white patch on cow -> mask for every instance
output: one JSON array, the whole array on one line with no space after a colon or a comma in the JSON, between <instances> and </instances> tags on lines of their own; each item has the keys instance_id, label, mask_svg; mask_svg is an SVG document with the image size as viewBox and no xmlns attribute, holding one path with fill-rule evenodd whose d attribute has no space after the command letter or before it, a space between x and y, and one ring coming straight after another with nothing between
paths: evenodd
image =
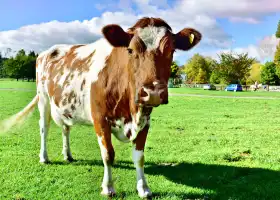
<instances>
[{"instance_id":1,"label":"white patch on cow","mask_svg":"<svg viewBox=\"0 0 280 200\"><path fill-rule=\"evenodd\" d=\"M166 33L166 31L167 31L165 27L159 27L150 26L143 28L139 28L137 29L138 35L143 41L145 44L147 48L147 50L151 50L156 49L158 48L161 40Z\"/></svg>"},{"instance_id":2,"label":"white patch on cow","mask_svg":"<svg viewBox=\"0 0 280 200\"><path fill-rule=\"evenodd\" d=\"M52 99L50 100L51 110L51 115L53 120L57 125L61 127L65 124L69 126L70 126L74 125L68 122L69 123L65 123L65 121L63 121L62 117L63 115L62 110L59 109L54 102L54 100Z\"/></svg>"},{"instance_id":3,"label":"white patch on cow","mask_svg":"<svg viewBox=\"0 0 280 200\"><path fill-rule=\"evenodd\" d=\"M143 167L144 161L144 151L142 150L140 151L135 149L135 146L133 146L132 153L132 155L134 163L136 169L137 179L137 188L138 194L141 198L145 198L152 195L150 194L152 194L147 184L147 182L144 173L144 165Z\"/></svg>"},{"instance_id":4,"label":"white patch on cow","mask_svg":"<svg viewBox=\"0 0 280 200\"><path fill-rule=\"evenodd\" d=\"M112 126L111 129L111 130L114 135L118 140L126 143L130 141L128 137L126 136L129 130L125 129L124 118L122 118L115 121L116 126Z\"/></svg>"},{"instance_id":5,"label":"white patch on cow","mask_svg":"<svg viewBox=\"0 0 280 200\"><path fill-rule=\"evenodd\" d=\"M41 163L45 163L49 162L47 150L47 138L50 122L50 107L48 98L44 95L42 94L40 95L39 96L38 107L40 115L39 125L40 129L41 143L40 155L39 153L40 161Z\"/></svg>"},{"instance_id":6,"label":"white patch on cow","mask_svg":"<svg viewBox=\"0 0 280 200\"><path fill-rule=\"evenodd\" d=\"M103 161L104 167L104 174L102 183L101 188L102 186L102 191L101 193L105 195L114 194L115 192L113 185L112 172L112 166L108 165L106 161L107 159L108 161L108 154L107 150L103 144L102 141L102 137L98 137L98 141L100 148Z\"/></svg>"},{"instance_id":7,"label":"white patch on cow","mask_svg":"<svg viewBox=\"0 0 280 200\"><path fill-rule=\"evenodd\" d=\"M87 58L93 51L93 50L97 49L95 47L95 43L90 43L92 44L88 44L80 47L76 49L75 50L76 58L81 60Z\"/></svg>"},{"instance_id":8,"label":"white patch on cow","mask_svg":"<svg viewBox=\"0 0 280 200\"><path fill-rule=\"evenodd\" d=\"M149 124L149 121L147 117L142 115L142 110L140 109L136 114L134 117L132 114L132 121L125 124L124 121L126 120L123 118L119 119L115 121L115 123L116 125L111 127L112 132L116 138L120 141L125 142L127 142L135 140L138 134L145 126L145 125ZM131 135L129 139L127 136L127 135L129 132L130 130Z\"/></svg>"},{"instance_id":9,"label":"white patch on cow","mask_svg":"<svg viewBox=\"0 0 280 200\"><path fill-rule=\"evenodd\" d=\"M92 63L90 68L90 72L88 74L89 77L88 77L91 82L94 82L98 80L98 75L101 70L105 67L106 59L111 53L113 48L108 42L106 39L103 38L99 40L92 44L91 45L91 52L94 50L96 50L92 59Z\"/></svg>"},{"instance_id":10,"label":"white patch on cow","mask_svg":"<svg viewBox=\"0 0 280 200\"><path fill-rule=\"evenodd\" d=\"M74 45L60 44L59 45L55 45L51 47L48 51L49 55L50 54L56 50L57 50L57 52L58 54L54 57L51 59L56 60L66 55L66 54L73 46Z\"/></svg>"},{"instance_id":11,"label":"white patch on cow","mask_svg":"<svg viewBox=\"0 0 280 200\"><path fill-rule=\"evenodd\" d=\"M68 73L67 71L66 73L67 70L64 70L62 75L58 81L58 86L59 84L62 88L64 81L65 83L66 78L69 74L70 73L68 69Z\"/></svg>"},{"instance_id":12,"label":"white patch on cow","mask_svg":"<svg viewBox=\"0 0 280 200\"><path fill-rule=\"evenodd\" d=\"M147 116L143 116L142 113L142 108L140 108L136 114L136 117L132 116L132 123L130 123L131 129L131 136L130 140L132 141L135 140L139 132L144 128L148 121Z\"/></svg>"},{"instance_id":13,"label":"white patch on cow","mask_svg":"<svg viewBox=\"0 0 280 200\"><path fill-rule=\"evenodd\" d=\"M72 154L70 148L70 128L64 125L63 128L62 134L63 140L63 148L62 153L64 156L64 160L71 161L73 160Z\"/></svg>"}]
</instances>

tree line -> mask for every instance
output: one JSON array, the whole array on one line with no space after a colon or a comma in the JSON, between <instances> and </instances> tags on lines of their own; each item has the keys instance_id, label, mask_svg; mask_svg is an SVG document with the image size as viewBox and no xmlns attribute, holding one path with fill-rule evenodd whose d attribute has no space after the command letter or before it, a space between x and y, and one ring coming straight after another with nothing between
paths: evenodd
<instances>
[{"instance_id":1,"label":"tree line","mask_svg":"<svg viewBox=\"0 0 280 200\"><path fill-rule=\"evenodd\" d=\"M24 80L24 79L35 81L36 75L36 60L38 56L34 51L29 51L31 52L27 53L23 49L19 51L18 51L16 55L14 56L8 57L2 56L0 53L0 78L13 78L17 79L17 81L20 79Z\"/></svg>"},{"instance_id":2,"label":"tree line","mask_svg":"<svg viewBox=\"0 0 280 200\"><path fill-rule=\"evenodd\" d=\"M246 85L252 84L256 82L271 85L280 85L280 71L275 62L267 62L263 65L254 58L250 58L247 53L243 53L239 54L231 52L228 53L222 53L218 56L218 60L203 56L199 54L196 54L183 66L182 71L187 74L187 83L199 83L226 84L237 83L241 84Z\"/></svg>"}]
</instances>

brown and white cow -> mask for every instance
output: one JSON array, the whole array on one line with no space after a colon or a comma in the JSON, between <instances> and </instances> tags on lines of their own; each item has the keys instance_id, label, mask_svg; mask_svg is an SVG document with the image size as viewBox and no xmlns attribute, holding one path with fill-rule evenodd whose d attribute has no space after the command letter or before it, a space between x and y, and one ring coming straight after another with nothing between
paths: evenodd
<instances>
[{"instance_id":1,"label":"brown and white cow","mask_svg":"<svg viewBox=\"0 0 280 200\"><path fill-rule=\"evenodd\" d=\"M89 45L56 45L39 55L37 61L37 95L28 106L5 122L6 130L22 119L38 104L40 115L39 123L41 139L40 162L45 163L49 162L47 150L47 136L51 117L57 125L62 126L64 160L73 161L70 149L69 135L71 126L75 124L93 124L97 135L104 166L104 176L102 184L102 195L111 195L115 193L112 176L112 166L115 154L111 139L112 134L120 141L133 143L133 160L136 168L137 178L136 186L140 197L146 197L151 195L144 174L144 148L150 124L150 117L153 107L168 103L168 94L167 85L170 74L170 68L175 49L187 51L200 42L202 36L197 30L190 28L185 28L176 34L172 33L171 27L164 21L158 18L142 18L126 32L120 26L113 24L105 26L101 31L105 37Z\"/></svg>"}]
</instances>

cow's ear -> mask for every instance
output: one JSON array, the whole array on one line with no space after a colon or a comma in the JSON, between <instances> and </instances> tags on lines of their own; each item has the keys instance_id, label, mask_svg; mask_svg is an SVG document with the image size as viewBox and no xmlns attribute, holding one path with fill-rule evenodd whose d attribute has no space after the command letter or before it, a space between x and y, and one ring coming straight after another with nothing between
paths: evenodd
<instances>
[{"instance_id":1,"label":"cow's ear","mask_svg":"<svg viewBox=\"0 0 280 200\"><path fill-rule=\"evenodd\" d=\"M175 42L175 48L181 50L186 51L190 49L200 42L200 41L202 37L201 33L194 29L190 28L185 28L179 32L178 33L173 35Z\"/></svg>"},{"instance_id":2,"label":"cow's ear","mask_svg":"<svg viewBox=\"0 0 280 200\"><path fill-rule=\"evenodd\" d=\"M102 32L104 36L111 45L115 47L128 47L131 39L132 37L133 36L129 34L122 29L119 25L111 24L104 27L103 26Z\"/></svg>"}]
</instances>

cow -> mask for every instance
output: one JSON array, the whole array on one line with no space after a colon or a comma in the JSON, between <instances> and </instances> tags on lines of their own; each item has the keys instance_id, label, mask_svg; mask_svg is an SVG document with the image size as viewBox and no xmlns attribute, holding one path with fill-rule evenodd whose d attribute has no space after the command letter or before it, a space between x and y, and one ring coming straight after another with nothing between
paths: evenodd
<instances>
[{"instance_id":1,"label":"cow","mask_svg":"<svg viewBox=\"0 0 280 200\"><path fill-rule=\"evenodd\" d=\"M150 125L150 116L153 109L168 102L168 80L170 76L173 56L176 49L186 51L191 49L201 41L202 36L200 32L192 28L185 28L174 35L171 28L163 19L157 18L143 17L125 32L118 24L109 24L102 28L102 38L90 44L68 45L56 45L39 54L36 63L36 75L37 93L33 100L19 113L6 120L2 129L7 130L21 121L25 120L27 115L32 112L37 104L40 115L39 123L41 140L41 145L39 157L41 163L49 163L47 148L47 138L51 117L56 124L62 128L63 144L62 153L66 161L74 161L70 148L70 128L75 124L83 124L92 125L96 133L104 166L104 175L101 187L101 195L111 196L115 194L112 175L112 170L115 154L111 139L113 134L120 141L133 144L132 155L137 174L136 187L139 197L144 198L152 195L147 183L144 173L144 149Z\"/></svg>"}]
</instances>

